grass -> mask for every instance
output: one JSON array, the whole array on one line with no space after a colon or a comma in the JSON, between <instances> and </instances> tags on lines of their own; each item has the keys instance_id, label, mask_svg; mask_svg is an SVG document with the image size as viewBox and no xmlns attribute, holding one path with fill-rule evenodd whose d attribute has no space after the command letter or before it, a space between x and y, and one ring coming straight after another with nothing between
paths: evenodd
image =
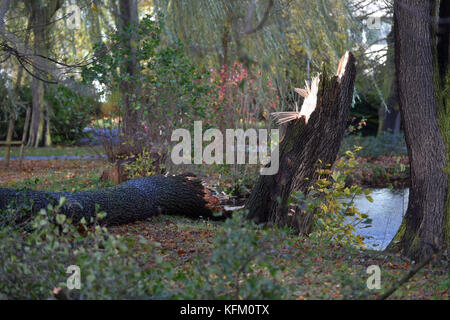
<instances>
[{"instance_id":1,"label":"grass","mask_svg":"<svg viewBox=\"0 0 450 320\"><path fill-rule=\"evenodd\" d=\"M86 190L110 186L112 183L100 181L100 176L102 169L105 165L105 161L101 159L87 159L67 160L56 159L52 160L41 161L25 160L21 171L18 166L18 161L12 161L9 168L2 168L0 179L0 187L29 188L38 190L59 191L67 191Z\"/></svg>"},{"instance_id":2,"label":"grass","mask_svg":"<svg viewBox=\"0 0 450 320\"><path fill-rule=\"evenodd\" d=\"M26 147L24 153L25 156L88 156L97 156L104 153L102 146L51 146L53 147L48 147L32 148ZM11 147L11 157L19 157L20 151L20 147ZM4 156L6 147L0 147L0 156Z\"/></svg>"}]
</instances>

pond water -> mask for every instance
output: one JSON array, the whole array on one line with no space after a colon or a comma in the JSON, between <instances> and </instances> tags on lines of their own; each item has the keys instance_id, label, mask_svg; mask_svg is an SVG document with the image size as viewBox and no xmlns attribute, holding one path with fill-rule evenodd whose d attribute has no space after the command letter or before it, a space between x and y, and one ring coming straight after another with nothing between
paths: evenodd
<instances>
[{"instance_id":1,"label":"pond water","mask_svg":"<svg viewBox=\"0 0 450 320\"><path fill-rule=\"evenodd\" d=\"M382 250L387 246L395 235L400 225L407 208L409 192L409 189L398 190L385 188L383 189L372 189L371 195L374 200L373 204L367 200L364 195L355 197L354 203L361 213L366 213L373 220L370 228L357 229L357 232L366 238L365 242L368 248Z\"/></svg>"}]
</instances>

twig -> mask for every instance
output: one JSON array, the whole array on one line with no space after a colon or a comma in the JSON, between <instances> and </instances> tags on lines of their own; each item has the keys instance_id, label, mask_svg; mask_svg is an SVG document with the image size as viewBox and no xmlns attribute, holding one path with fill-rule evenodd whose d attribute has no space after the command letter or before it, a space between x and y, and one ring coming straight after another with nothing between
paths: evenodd
<instances>
[{"instance_id":1,"label":"twig","mask_svg":"<svg viewBox=\"0 0 450 320\"><path fill-rule=\"evenodd\" d=\"M419 264L414 268L407 273L398 283L393 285L389 290L377 298L377 300L384 300L386 299L393 294L396 290L410 279L419 271L433 259L438 255L438 253L443 251L444 247L443 247L439 250L435 245L431 245L432 248L434 252L429 257L425 259Z\"/></svg>"}]
</instances>

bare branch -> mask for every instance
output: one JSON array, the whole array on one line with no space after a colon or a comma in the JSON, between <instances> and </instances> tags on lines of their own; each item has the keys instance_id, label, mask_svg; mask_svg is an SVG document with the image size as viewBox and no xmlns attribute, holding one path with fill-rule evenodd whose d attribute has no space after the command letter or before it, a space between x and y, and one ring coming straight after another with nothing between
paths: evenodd
<instances>
[{"instance_id":1,"label":"bare branch","mask_svg":"<svg viewBox=\"0 0 450 320\"><path fill-rule=\"evenodd\" d=\"M36 78L45 82L54 84L58 83L68 88L73 91L86 96L96 96L95 89L91 86L82 84L66 76L68 69L82 67L82 65L73 65L73 66L58 62L54 59L36 54L13 33L6 29L5 21L5 17L10 5L10 0L2 0L0 7L0 36L3 40L0 46L1 50L7 52L9 56L14 56L27 73ZM33 72L26 67L26 65L33 66Z\"/></svg>"},{"instance_id":2,"label":"bare branch","mask_svg":"<svg viewBox=\"0 0 450 320\"><path fill-rule=\"evenodd\" d=\"M254 14L256 4L254 0L249 9L249 13L247 19L247 26L244 32L246 34L251 34L256 32L262 28L266 22L268 18L270 12L274 4L274 0L269 0L269 2L268 6L265 11L263 17L256 27L255 28L251 28L251 20Z\"/></svg>"}]
</instances>

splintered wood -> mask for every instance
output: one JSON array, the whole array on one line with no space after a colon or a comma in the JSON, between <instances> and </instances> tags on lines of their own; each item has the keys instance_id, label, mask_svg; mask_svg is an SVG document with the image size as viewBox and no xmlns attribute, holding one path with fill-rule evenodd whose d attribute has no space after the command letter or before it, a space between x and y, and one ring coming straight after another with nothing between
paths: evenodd
<instances>
[{"instance_id":1,"label":"splintered wood","mask_svg":"<svg viewBox=\"0 0 450 320\"><path fill-rule=\"evenodd\" d=\"M297 103L296 106L296 111L290 112L276 112L271 114L275 121L278 125L302 118L302 116L305 120L305 124L308 124L309 119L312 113L315 109L317 104L317 98L319 87L321 73L312 79L311 85L310 87L307 81L305 81L305 88L296 88L293 90L300 95L305 98L299 112ZM349 56L349 52L346 52L344 56L339 60L338 65L337 75L340 80L345 72L346 66L348 62Z\"/></svg>"}]
</instances>

